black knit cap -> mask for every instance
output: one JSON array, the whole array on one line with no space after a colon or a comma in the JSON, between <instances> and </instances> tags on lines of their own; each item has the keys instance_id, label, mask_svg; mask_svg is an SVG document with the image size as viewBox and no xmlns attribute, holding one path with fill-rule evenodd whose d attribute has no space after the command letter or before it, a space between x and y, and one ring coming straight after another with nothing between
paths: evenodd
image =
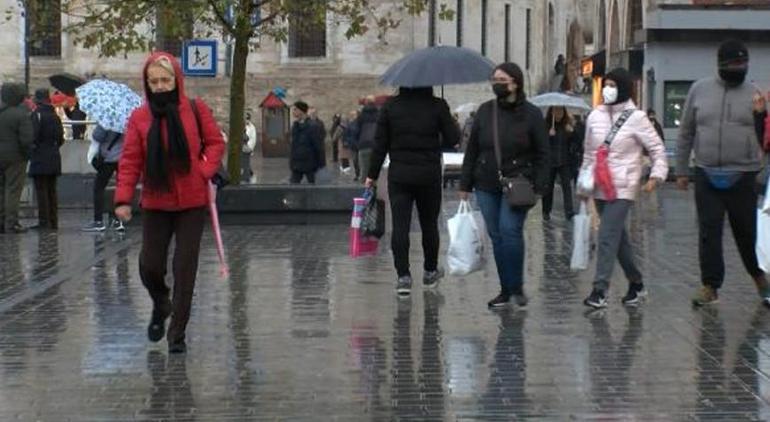
<instances>
[{"instance_id":1,"label":"black knit cap","mask_svg":"<svg viewBox=\"0 0 770 422\"><path fill-rule=\"evenodd\" d=\"M309 109L309 108L308 104L302 101L298 101L294 103L294 107L295 107L304 113L307 113Z\"/></svg>"},{"instance_id":2,"label":"black knit cap","mask_svg":"<svg viewBox=\"0 0 770 422\"><path fill-rule=\"evenodd\" d=\"M723 42L718 49L718 62L720 66L731 62L743 60L748 61L749 57L748 49L742 41L735 39L731 39Z\"/></svg>"},{"instance_id":3,"label":"black knit cap","mask_svg":"<svg viewBox=\"0 0 770 422\"><path fill-rule=\"evenodd\" d=\"M618 93L617 100L613 103L607 105L619 104L627 101L631 98L633 91L633 81L629 72L625 69L620 67L614 69L605 75L604 81L610 80L614 81L617 86Z\"/></svg>"},{"instance_id":4,"label":"black knit cap","mask_svg":"<svg viewBox=\"0 0 770 422\"><path fill-rule=\"evenodd\" d=\"M49 103L50 101L50 94L48 89L46 88L40 88L35 91L34 96L34 101L38 103Z\"/></svg>"},{"instance_id":5,"label":"black knit cap","mask_svg":"<svg viewBox=\"0 0 770 422\"><path fill-rule=\"evenodd\" d=\"M517 99L522 101L526 97L525 93L523 89L524 85L524 79L523 72L520 67L516 64L511 62L506 62L498 65L495 70L500 70L504 72L508 75L513 79L517 86Z\"/></svg>"}]
</instances>

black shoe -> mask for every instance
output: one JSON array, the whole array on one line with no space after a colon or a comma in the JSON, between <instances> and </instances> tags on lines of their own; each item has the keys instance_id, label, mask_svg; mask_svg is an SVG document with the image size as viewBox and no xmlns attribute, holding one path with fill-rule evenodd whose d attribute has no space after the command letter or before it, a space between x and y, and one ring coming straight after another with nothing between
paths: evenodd
<instances>
[{"instance_id":1,"label":"black shoe","mask_svg":"<svg viewBox=\"0 0 770 422\"><path fill-rule=\"evenodd\" d=\"M179 340L181 341L177 341L170 343L169 342L168 349L169 353L174 354L179 354L186 353L187 349L186 344L184 340Z\"/></svg>"},{"instance_id":2,"label":"black shoe","mask_svg":"<svg viewBox=\"0 0 770 422\"><path fill-rule=\"evenodd\" d=\"M544 214L543 217L543 221L548 222L552 219L551 218L550 214Z\"/></svg>"},{"instance_id":3,"label":"black shoe","mask_svg":"<svg viewBox=\"0 0 770 422\"><path fill-rule=\"evenodd\" d=\"M170 301L166 300L166 303L160 306L154 306L150 323L148 327L148 339L152 342L158 342L165 336L165 321L171 313L171 305Z\"/></svg>"},{"instance_id":4,"label":"black shoe","mask_svg":"<svg viewBox=\"0 0 770 422\"><path fill-rule=\"evenodd\" d=\"M647 297L648 293L644 287L643 283L630 283L627 294L620 301L625 305L636 305L642 301L643 299Z\"/></svg>"},{"instance_id":5,"label":"black shoe","mask_svg":"<svg viewBox=\"0 0 770 422\"><path fill-rule=\"evenodd\" d=\"M584 304L595 309L601 309L606 307L607 303L604 292L596 289L593 289L590 295L584 300Z\"/></svg>"},{"instance_id":6,"label":"black shoe","mask_svg":"<svg viewBox=\"0 0 770 422\"><path fill-rule=\"evenodd\" d=\"M496 297L487 303L489 308L501 307L507 305L510 301L510 299L511 295L505 293L501 293Z\"/></svg>"},{"instance_id":7,"label":"black shoe","mask_svg":"<svg viewBox=\"0 0 770 422\"><path fill-rule=\"evenodd\" d=\"M438 268L434 271L425 271L423 278L423 286L430 288L437 286L439 281L443 277L445 273L443 268Z\"/></svg>"}]
</instances>

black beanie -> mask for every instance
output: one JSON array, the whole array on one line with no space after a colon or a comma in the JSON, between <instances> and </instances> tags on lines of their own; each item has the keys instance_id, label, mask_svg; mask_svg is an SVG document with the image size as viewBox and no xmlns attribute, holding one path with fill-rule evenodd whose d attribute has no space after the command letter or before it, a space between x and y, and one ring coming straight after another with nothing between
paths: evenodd
<instances>
[{"instance_id":1,"label":"black beanie","mask_svg":"<svg viewBox=\"0 0 770 422\"><path fill-rule=\"evenodd\" d=\"M511 77L517 85L516 97L518 101L525 99L526 96L523 89L524 85L524 79L523 72L520 67L516 64L511 62L506 62L498 65L494 70L501 70Z\"/></svg>"},{"instance_id":2,"label":"black beanie","mask_svg":"<svg viewBox=\"0 0 770 422\"><path fill-rule=\"evenodd\" d=\"M307 113L309 109L309 108L308 104L302 101L298 101L294 103L294 107L295 107L304 113Z\"/></svg>"},{"instance_id":3,"label":"black beanie","mask_svg":"<svg viewBox=\"0 0 770 422\"><path fill-rule=\"evenodd\" d=\"M718 63L720 67L727 62L739 60L749 60L749 55L748 50L741 40L732 39L723 42L718 49Z\"/></svg>"},{"instance_id":4,"label":"black beanie","mask_svg":"<svg viewBox=\"0 0 770 422\"><path fill-rule=\"evenodd\" d=\"M36 103L40 103L45 104L50 103L50 94L48 89L46 88L40 88L35 91L34 96L34 100Z\"/></svg>"},{"instance_id":5,"label":"black beanie","mask_svg":"<svg viewBox=\"0 0 770 422\"><path fill-rule=\"evenodd\" d=\"M620 104L627 101L631 98L633 91L633 82L630 74L626 69L618 67L606 74L604 80L611 80L616 83L618 92L617 100L613 103L608 105Z\"/></svg>"}]
</instances>

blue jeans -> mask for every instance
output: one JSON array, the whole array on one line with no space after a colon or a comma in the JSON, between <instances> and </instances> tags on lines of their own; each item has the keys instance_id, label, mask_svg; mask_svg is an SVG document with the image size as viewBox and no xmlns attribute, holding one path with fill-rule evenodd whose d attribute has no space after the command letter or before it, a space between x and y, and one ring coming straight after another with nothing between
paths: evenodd
<instances>
[{"instance_id":1,"label":"blue jeans","mask_svg":"<svg viewBox=\"0 0 770 422\"><path fill-rule=\"evenodd\" d=\"M523 236L523 229L528 210L515 210L510 207L501 192L490 192L477 190L476 195L493 247L493 251L503 294L518 294L522 293L525 249L525 244Z\"/></svg>"}]
</instances>

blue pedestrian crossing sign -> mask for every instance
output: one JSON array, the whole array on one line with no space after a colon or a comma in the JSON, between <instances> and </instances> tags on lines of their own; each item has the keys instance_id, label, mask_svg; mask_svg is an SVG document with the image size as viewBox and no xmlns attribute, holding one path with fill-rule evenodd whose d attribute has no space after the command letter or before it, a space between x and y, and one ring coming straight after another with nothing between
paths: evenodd
<instances>
[{"instance_id":1,"label":"blue pedestrian crossing sign","mask_svg":"<svg viewBox=\"0 0 770 422\"><path fill-rule=\"evenodd\" d=\"M217 74L217 40L189 40L184 42L184 47L182 53L182 57L183 73L187 76L194 76L215 77Z\"/></svg>"}]
</instances>

